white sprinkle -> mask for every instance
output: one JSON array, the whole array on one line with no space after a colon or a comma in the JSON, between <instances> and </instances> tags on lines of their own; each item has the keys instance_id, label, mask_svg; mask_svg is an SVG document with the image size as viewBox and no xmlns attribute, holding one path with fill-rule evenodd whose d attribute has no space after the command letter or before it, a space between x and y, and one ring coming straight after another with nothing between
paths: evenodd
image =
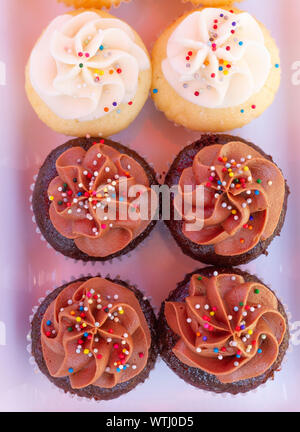
<instances>
[{"instance_id":1,"label":"white sprinkle","mask_svg":"<svg viewBox=\"0 0 300 432\"><path fill-rule=\"evenodd\" d=\"M205 310L208 310L209 309L209 305L207 303L204 307Z\"/></svg>"},{"instance_id":2,"label":"white sprinkle","mask_svg":"<svg viewBox=\"0 0 300 432\"><path fill-rule=\"evenodd\" d=\"M73 303L71 299L70 300L69 299L67 303L69 304L67 305L72 305Z\"/></svg>"},{"instance_id":3,"label":"white sprinkle","mask_svg":"<svg viewBox=\"0 0 300 432\"><path fill-rule=\"evenodd\" d=\"M233 309L236 313L239 309L236 305Z\"/></svg>"},{"instance_id":4,"label":"white sprinkle","mask_svg":"<svg viewBox=\"0 0 300 432\"><path fill-rule=\"evenodd\" d=\"M236 280L236 276L232 276L231 279L231 280L235 281L233 280Z\"/></svg>"},{"instance_id":5,"label":"white sprinkle","mask_svg":"<svg viewBox=\"0 0 300 432\"><path fill-rule=\"evenodd\" d=\"M100 323L99 322L95 322L95 327L99 327L100 325Z\"/></svg>"},{"instance_id":6,"label":"white sprinkle","mask_svg":"<svg viewBox=\"0 0 300 432\"><path fill-rule=\"evenodd\" d=\"M218 357L219 360L222 360L223 358L222 354L221 356L220 354Z\"/></svg>"},{"instance_id":7,"label":"white sprinkle","mask_svg":"<svg viewBox=\"0 0 300 432\"><path fill-rule=\"evenodd\" d=\"M187 323L191 323L192 321L192 319L191 318L187 318L186 322L187 320Z\"/></svg>"},{"instance_id":8,"label":"white sprinkle","mask_svg":"<svg viewBox=\"0 0 300 432\"><path fill-rule=\"evenodd\" d=\"M195 309L200 309L200 305L198 304L196 304L195 307Z\"/></svg>"},{"instance_id":9,"label":"white sprinkle","mask_svg":"<svg viewBox=\"0 0 300 432\"><path fill-rule=\"evenodd\" d=\"M227 207L227 203L223 202L222 205L223 208L226 208Z\"/></svg>"},{"instance_id":10,"label":"white sprinkle","mask_svg":"<svg viewBox=\"0 0 300 432\"><path fill-rule=\"evenodd\" d=\"M132 365L132 369L136 370L135 369L138 367L136 365Z\"/></svg>"},{"instance_id":11,"label":"white sprinkle","mask_svg":"<svg viewBox=\"0 0 300 432\"><path fill-rule=\"evenodd\" d=\"M127 338L128 336L127 332L126 334L125 332L123 335L124 338Z\"/></svg>"},{"instance_id":12,"label":"white sprinkle","mask_svg":"<svg viewBox=\"0 0 300 432\"><path fill-rule=\"evenodd\" d=\"M234 364L235 367L238 367L239 366L239 362L235 361Z\"/></svg>"},{"instance_id":13,"label":"white sprinkle","mask_svg":"<svg viewBox=\"0 0 300 432\"><path fill-rule=\"evenodd\" d=\"M112 340L112 338L107 338L107 342L110 343Z\"/></svg>"},{"instance_id":14,"label":"white sprinkle","mask_svg":"<svg viewBox=\"0 0 300 432\"><path fill-rule=\"evenodd\" d=\"M269 182L268 180L268 185L271 186L273 184L271 180Z\"/></svg>"},{"instance_id":15,"label":"white sprinkle","mask_svg":"<svg viewBox=\"0 0 300 432\"><path fill-rule=\"evenodd\" d=\"M197 347L196 350L196 352L200 353L202 350L200 347Z\"/></svg>"},{"instance_id":16,"label":"white sprinkle","mask_svg":"<svg viewBox=\"0 0 300 432\"><path fill-rule=\"evenodd\" d=\"M214 275L215 277L218 276L218 272L216 271L214 271L213 273L213 277Z\"/></svg>"}]
</instances>

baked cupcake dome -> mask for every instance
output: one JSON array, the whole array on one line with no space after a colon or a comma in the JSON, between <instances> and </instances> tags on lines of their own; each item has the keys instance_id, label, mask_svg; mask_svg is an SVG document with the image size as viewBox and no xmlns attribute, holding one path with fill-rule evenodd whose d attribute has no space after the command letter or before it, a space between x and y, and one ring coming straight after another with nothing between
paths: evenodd
<instances>
[{"instance_id":1,"label":"baked cupcake dome","mask_svg":"<svg viewBox=\"0 0 300 432\"><path fill-rule=\"evenodd\" d=\"M160 339L160 355L170 368L187 383L204 390L220 393L226 392L231 394L244 393L254 389L274 377L274 373L279 369L289 344L288 320L284 308L273 292L256 277L235 268L208 267L188 274L162 305L159 317L158 332Z\"/></svg>"},{"instance_id":2,"label":"baked cupcake dome","mask_svg":"<svg viewBox=\"0 0 300 432\"><path fill-rule=\"evenodd\" d=\"M166 176L165 182L170 188L174 185L180 185L183 191L185 185L203 186L205 203L203 217L200 221L201 230L189 230L187 220L182 216L181 220L176 220L174 215L177 208L173 198L171 202L171 219L165 221L177 243L185 254L197 260L209 264L230 266L244 264L256 258L262 254L267 254L267 249L274 237L280 234L285 219L289 189L280 170L270 156L266 155L259 147L241 138L228 135L203 135L201 139L183 149L175 159Z\"/></svg>"},{"instance_id":3,"label":"baked cupcake dome","mask_svg":"<svg viewBox=\"0 0 300 432\"><path fill-rule=\"evenodd\" d=\"M68 6L73 6L76 8L100 8L104 7L109 8L113 6L118 6L123 2L128 2L131 0L57 0L64 3Z\"/></svg>"},{"instance_id":4,"label":"baked cupcake dome","mask_svg":"<svg viewBox=\"0 0 300 432\"><path fill-rule=\"evenodd\" d=\"M128 392L147 379L150 372L154 367L158 352L156 334L156 318L149 302L138 289L123 281L116 279L103 278L99 277L81 278L56 289L44 299L34 315L31 326L32 354L41 372L55 385L66 392L91 399L100 400L108 400L116 398Z\"/></svg>"},{"instance_id":5,"label":"baked cupcake dome","mask_svg":"<svg viewBox=\"0 0 300 432\"><path fill-rule=\"evenodd\" d=\"M124 196L122 187L126 177L129 194L130 186L141 186L141 194L153 194L151 187L157 184L155 172L142 157L134 151L107 139L83 138L78 138L69 141L53 150L47 157L38 174L33 193L32 204L36 222L42 234L50 245L56 250L66 256L77 260L90 261L105 261L127 253L132 250L148 236L156 223L154 210L150 215L148 219L141 215L137 206L136 197ZM106 215L106 208L109 203L114 203L116 210L116 219L112 220L113 213ZM137 216L135 220L133 213Z\"/></svg>"},{"instance_id":6,"label":"baked cupcake dome","mask_svg":"<svg viewBox=\"0 0 300 432\"><path fill-rule=\"evenodd\" d=\"M204 8L186 13L165 30L155 44L152 53L153 78L152 83L152 97L157 108L165 114L167 118L176 124L202 132L222 132L241 127L260 115L272 102L280 82L280 66L278 50L275 43L264 26L256 21L251 15L234 8ZM199 26L203 29L200 41L196 30ZM222 32L222 37L217 35Z\"/></svg>"},{"instance_id":7,"label":"baked cupcake dome","mask_svg":"<svg viewBox=\"0 0 300 432\"><path fill-rule=\"evenodd\" d=\"M109 136L126 128L137 116L148 97L151 81L151 64L146 48L137 33L126 23L101 10L93 9L89 10L78 10L59 16L53 20L38 40L31 54L26 69L26 92L30 102L40 119L55 131L71 136Z\"/></svg>"},{"instance_id":8,"label":"baked cupcake dome","mask_svg":"<svg viewBox=\"0 0 300 432\"><path fill-rule=\"evenodd\" d=\"M195 6L199 6L199 5L208 7L227 6L229 6L235 3L241 2L243 0L183 0L184 3L190 2L194 4Z\"/></svg>"}]
</instances>

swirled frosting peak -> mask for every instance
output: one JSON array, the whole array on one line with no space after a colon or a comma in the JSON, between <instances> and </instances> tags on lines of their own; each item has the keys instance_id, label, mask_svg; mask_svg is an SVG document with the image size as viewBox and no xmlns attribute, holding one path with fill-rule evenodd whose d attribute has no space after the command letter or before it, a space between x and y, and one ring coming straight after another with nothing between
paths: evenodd
<instances>
[{"instance_id":1,"label":"swirled frosting peak","mask_svg":"<svg viewBox=\"0 0 300 432\"><path fill-rule=\"evenodd\" d=\"M44 359L51 377L69 377L72 388L82 388L92 385L104 388L111 388L120 383L126 382L141 372L147 363L148 353L151 343L151 335L145 318L138 301L132 291L120 285L96 276L84 282L78 280L64 288L56 298L48 307L44 315L41 325L41 340Z\"/></svg>"},{"instance_id":2,"label":"swirled frosting peak","mask_svg":"<svg viewBox=\"0 0 300 432\"><path fill-rule=\"evenodd\" d=\"M243 142L233 141L223 145L216 144L204 147L195 156L191 167L184 169L179 181L180 190L182 191L186 202L196 203L195 193L184 193L185 186L202 186L204 190L204 207L203 218L194 220L190 214L184 215L186 220L183 224L182 232L192 242L203 245L213 245L216 254L224 256L240 255L252 249L260 240L264 241L272 236L278 224L284 203L285 191L285 180L279 168L255 149ZM200 230L189 230L189 223L199 223Z\"/></svg>"},{"instance_id":3,"label":"swirled frosting peak","mask_svg":"<svg viewBox=\"0 0 300 432\"><path fill-rule=\"evenodd\" d=\"M234 274L221 274L208 278L195 273L190 280L189 293L184 302L165 302L165 314L169 327L180 337L173 349L174 354L186 365L197 368L214 375L223 383L230 383L259 376L268 370L274 364L279 352L279 348L286 331L285 319L278 310L278 302L274 294L262 284L254 282L245 282L244 277Z\"/></svg>"},{"instance_id":4,"label":"swirled frosting peak","mask_svg":"<svg viewBox=\"0 0 300 432\"><path fill-rule=\"evenodd\" d=\"M162 63L162 70L165 78L168 82L181 97L194 104L208 108L220 108L233 107L244 103L253 95L259 92L266 82L271 68L271 56L265 45L263 33L258 23L249 13L241 13L237 14L217 8L206 8L200 11L193 12L183 19L171 35L167 43L166 57Z\"/></svg>"},{"instance_id":5,"label":"swirled frosting peak","mask_svg":"<svg viewBox=\"0 0 300 432\"><path fill-rule=\"evenodd\" d=\"M90 256L97 257L105 257L124 249L128 244L145 230L151 221L151 209L148 215L143 215L139 205L152 193L147 175L141 165L134 159L105 144L103 139L99 143L94 143L87 152L81 147L71 147L60 155L56 162L57 177L52 180L48 188L48 194L50 202L49 214L52 224L59 233L65 237L74 240L76 246L83 252ZM131 187L135 187L138 198L130 196Z\"/></svg>"},{"instance_id":6,"label":"swirled frosting peak","mask_svg":"<svg viewBox=\"0 0 300 432\"><path fill-rule=\"evenodd\" d=\"M95 12L87 11L75 15L67 14L59 16L52 21L39 40L32 52L30 60L30 78L32 86L40 97L58 117L65 119L84 121L94 120L103 116L118 108L121 103L131 103L136 93L140 71L150 69L150 63L147 55L141 47L135 43L135 37L133 32L127 24L115 18L103 18Z\"/></svg>"}]
</instances>

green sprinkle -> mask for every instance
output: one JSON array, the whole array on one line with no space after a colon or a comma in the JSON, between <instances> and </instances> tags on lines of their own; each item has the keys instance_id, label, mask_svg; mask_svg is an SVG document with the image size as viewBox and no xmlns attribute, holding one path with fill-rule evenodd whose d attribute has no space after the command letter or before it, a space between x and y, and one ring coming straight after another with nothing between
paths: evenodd
<instances>
[{"instance_id":1,"label":"green sprinkle","mask_svg":"<svg viewBox=\"0 0 300 432\"><path fill-rule=\"evenodd\" d=\"M198 279L200 281L203 279L202 276L199 276Z\"/></svg>"},{"instance_id":2,"label":"green sprinkle","mask_svg":"<svg viewBox=\"0 0 300 432\"><path fill-rule=\"evenodd\" d=\"M242 302L239 303L240 306L244 306L244 303Z\"/></svg>"},{"instance_id":3,"label":"green sprinkle","mask_svg":"<svg viewBox=\"0 0 300 432\"><path fill-rule=\"evenodd\" d=\"M255 294L259 294L260 290L259 292L259 289L255 289L254 292Z\"/></svg>"},{"instance_id":4,"label":"green sprinkle","mask_svg":"<svg viewBox=\"0 0 300 432\"><path fill-rule=\"evenodd\" d=\"M68 327L67 331L68 329L68 332L72 332L73 330L73 328L72 327Z\"/></svg>"},{"instance_id":5,"label":"green sprinkle","mask_svg":"<svg viewBox=\"0 0 300 432\"><path fill-rule=\"evenodd\" d=\"M256 181L259 185L260 183L261 185L262 181L261 179L257 179Z\"/></svg>"},{"instance_id":6,"label":"green sprinkle","mask_svg":"<svg viewBox=\"0 0 300 432\"><path fill-rule=\"evenodd\" d=\"M63 203L64 202L60 200L59 202L58 200L58 205L62 205Z\"/></svg>"}]
</instances>

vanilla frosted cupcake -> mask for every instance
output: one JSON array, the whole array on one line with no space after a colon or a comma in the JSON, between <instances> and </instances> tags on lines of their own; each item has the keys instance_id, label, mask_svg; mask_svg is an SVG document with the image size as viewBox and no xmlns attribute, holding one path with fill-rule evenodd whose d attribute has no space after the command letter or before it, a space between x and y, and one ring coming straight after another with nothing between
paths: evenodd
<instances>
[{"instance_id":1,"label":"vanilla frosted cupcake","mask_svg":"<svg viewBox=\"0 0 300 432\"><path fill-rule=\"evenodd\" d=\"M243 126L261 114L272 102L280 82L279 56L277 47L266 29L249 13L223 8L204 8L186 14L165 30L156 43L153 50L153 80L152 95L157 108L165 113L169 120L194 130L204 131L224 131Z\"/></svg>"},{"instance_id":2,"label":"vanilla frosted cupcake","mask_svg":"<svg viewBox=\"0 0 300 432\"><path fill-rule=\"evenodd\" d=\"M118 6L123 2L127 2L131 0L59 0L57 1L62 2L69 6L73 6L77 8L83 7L86 8L99 8L104 7L109 8L113 6Z\"/></svg>"},{"instance_id":3,"label":"vanilla frosted cupcake","mask_svg":"<svg viewBox=\"0 0 300 432\"><path fill-rule=\"evenodd\" d=\"M124 22L103 11L95 10L80 10L72 13L59 16L52 21L37 42L31 54L26 70L26 89L29 100L40 119L57 132L75 136L109 136L127 127L135 118L142 108L148 96L151 79L151 65L145 46L134 30Z\"/></svg>"}]
</instances>

